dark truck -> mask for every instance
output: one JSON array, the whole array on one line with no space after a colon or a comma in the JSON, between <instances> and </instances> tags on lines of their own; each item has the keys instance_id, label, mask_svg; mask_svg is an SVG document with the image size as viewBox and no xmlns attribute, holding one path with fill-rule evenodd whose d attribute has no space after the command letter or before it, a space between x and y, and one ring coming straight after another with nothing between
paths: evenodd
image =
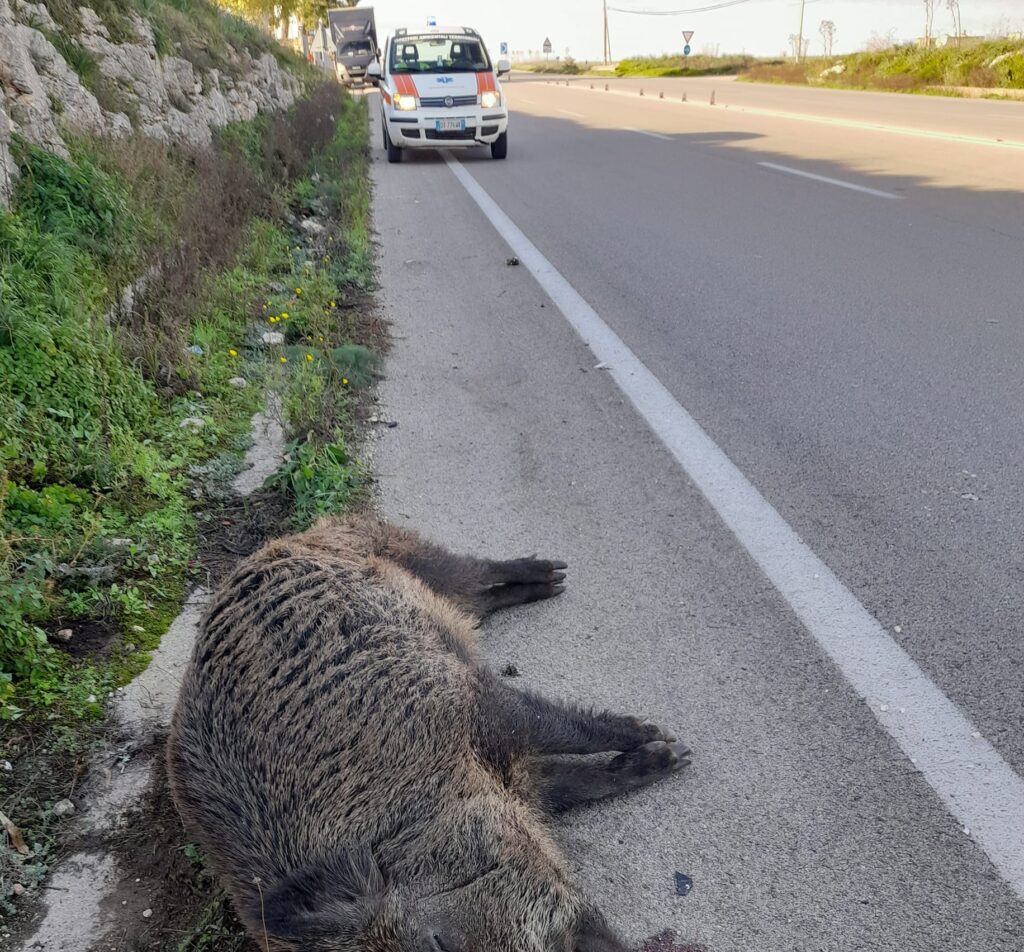
<instances>
[{"instance_id":1,"label":"dark truck","mask_svg":"<svg viewBox=\"0 0 1024 952\"><path fill-rule=\"evenodd\" d=\"M327 9L328 25L331 40L334 44L337 77L346 86L366 84L366 67L377 58L377 38L373 7L344 7Z\"/></svg>"}]
</instances>

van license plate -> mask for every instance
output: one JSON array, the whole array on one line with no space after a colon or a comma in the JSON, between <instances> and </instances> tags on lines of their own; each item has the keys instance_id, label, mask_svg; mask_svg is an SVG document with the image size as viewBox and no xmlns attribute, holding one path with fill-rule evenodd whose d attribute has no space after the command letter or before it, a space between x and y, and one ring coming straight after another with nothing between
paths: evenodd
<instances>
[{"instance_id":1,"label":"van license plate","mask_svg":"<svg viewBox=\"0 0 1024 952\"><path fill-rule=\"evenodd\" d=\"M435 121L435 131L464 131L465 127L465 119L439 119Z\"/></svg>"}]
</instances>

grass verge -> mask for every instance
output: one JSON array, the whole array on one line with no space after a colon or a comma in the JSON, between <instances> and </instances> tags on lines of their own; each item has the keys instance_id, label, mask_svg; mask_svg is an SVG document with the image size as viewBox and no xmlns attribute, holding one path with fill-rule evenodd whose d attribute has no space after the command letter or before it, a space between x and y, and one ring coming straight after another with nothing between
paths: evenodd
<instances>
[{"instance_id":1,"label":"grass verge","mask_svg":"<svg viewBox=\"0 0 1024 952\"><path fill-rule=\"evenodd\" d=\"M659 57L640 57L621 60L616 66L615 75L622 77L634 76L649 77L687 77L735 75L747 69L757 61L751 56L731 56L713 57L698 55L688 57L667 55Z\"/></svg>"},{"instance_id":2,"label":"grass verge","mask_svg":"<svg viewBox=\"0 0 1024 952\"><path fill-rule=\"evenodd\" d=\"M373 377L373 352L353 339L366 331L365 301L372 284L365 106L326 84L285 114L227 128L211 151L188 152L138 138L126 143L78 140L69 162L21 143L16 146L21 176L11 213L0 215L0 810L22 834L0 842L0 917L11 915L17 895L31 894L59 847L61 823L53 805L75 791L91 748L104 734L104 699L143 668L198 572L196 540L225 496L248 440L249 420L268 386L279 390L294 446L278 485L287 492L297 525L351 505L361 491L364 473L349 449L356 394ZM148 276L129 309L112 308L126 282L140 274ZM281 333L281 345L264 343L264 333ZM318 215L303 229L299 218Z\"/></svg>"},{"instance_id":3,"label":"grass verge","mask_svg":"<svg viewBox=\"0 0 1024 952\"><path fill-rule=\"evenodd\" d=\"M800 64L777 61L754 64L741 77L751 81L814 85L841 88L943 94L956 94L958 87L989 89L994 93L1004 90L1024 89L1024 43L1018 40L994 40L962 47L950 45L940 48L924 49L911 45L826 58L811 58Z\"/></svg>"}]
</instances>

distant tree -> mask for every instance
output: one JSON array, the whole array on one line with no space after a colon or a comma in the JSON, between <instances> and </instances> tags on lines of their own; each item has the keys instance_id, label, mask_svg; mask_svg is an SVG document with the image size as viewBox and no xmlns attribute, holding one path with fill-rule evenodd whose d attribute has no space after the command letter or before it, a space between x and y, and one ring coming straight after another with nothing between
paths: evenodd
<instances>
[{"instance_id":1,"label":"distant tree","mask_svg":"<svg viewBox=\"0 0 1024 952\"><path fill-rule=\"evenodd\" d=\"M933 25L936 0L923 0L925 8L925 21L924 38L926 47L931 46L933 35Z\"/></svg>"},{"instance_id":2,"label":"distant tree","mask_svg":"<svg viewBox=\"0 0 1024 952\"><path fill-rule=\"evenodd\" d=\"M819 32L822 36L825 56L831 56L835 32L835 25L833 21L829 20L822 20L819 26Z\"/></svg>"},{"instance_id":3,"label":"distant tree","mask_svg":"<svg viewBox=\"0 0 1024 952\"><path fill-rule=\"evenodd\" d=\"M798 62L803 59L807 52L810 42L809 38L802 38L796 34L789 34L790 51L796 61Z\"/></svg>"},{"instance_id":4,"label":"distant tree","mask_svg":"<svg viewBox=\"0 0 1024 952\"><path fill-rule=\"evenodd\" d=\"M876 32L871 34L867 42L865 47L868 52L878 52L895 47L897 45L895 28L892 28L883 35Z\"/></svg>"},{"instance_id":5,"label":"distant tree","mask_svg":"<svg viewBox=\"0 0 1024 952\"><path fill-rule=\"evenodd\" d=\"M952 17L954 28L953 35L958 38L962 35L962 23L960 13L959 0L946 0L946 5Z\"/></svg>"},{"instance_id":6,"label":"distant tree","mask_svg":"<svg viewBox=\"0 0 1024 952\"><path fill-rule=\"evenodd\" d=\"M216 0L225 8L255 23L266 24L274 20L286 22L294 14L306 30L314 28L319 21L326 21L328 7L346 6L355 7L360 0Z\"/></svg>"},{"instance_id":7,"label":"distant tree","mask_svg":"<svg viewBox=\"0 0 1024 952\"><path fill-rule=\"evenodd\" d=\"M992 23L986 34L987 38L996 39L1007 37L1014 33L1024 32L1024 21L1022 21L1015 26L1010 16L1006 14L1004 14Z\"/></svg>"}]
</instances>

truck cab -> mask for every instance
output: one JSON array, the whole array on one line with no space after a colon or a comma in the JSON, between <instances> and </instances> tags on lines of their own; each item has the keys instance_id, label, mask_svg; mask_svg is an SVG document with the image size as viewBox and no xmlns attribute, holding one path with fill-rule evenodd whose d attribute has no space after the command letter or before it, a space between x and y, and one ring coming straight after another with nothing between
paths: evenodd
<instances>
[{"instance_id":1,"label":"truck cab","mask_svg":"<svg viewBox=\"0 0 1024 952\"><path fill-rule=\"evenodd\" d=\"M368 81L367 71L370 64L377 60L378 50L373 7L345 7L328 9L327 14L331 41L334 45L334 59L336 74L339 81L348 87L365 85Z\"/></svg>"},{"instance_id":2,"label":"truck cab","mask_svg":"<svg viewBox=\"0 0 1024 952\"><path fill-rule=\"evenodd\" d=\"M507 154L508 108L499 78L510 71L507 61L492 62L482 38L470 27L444 29L434 28L420 32L400 30L387 40L380 63L370 64L367 75L379 85L384 146L392 163L401 161L404 150L490 146L493 158L504 159Z\"/></svg>"}]
</instances>

